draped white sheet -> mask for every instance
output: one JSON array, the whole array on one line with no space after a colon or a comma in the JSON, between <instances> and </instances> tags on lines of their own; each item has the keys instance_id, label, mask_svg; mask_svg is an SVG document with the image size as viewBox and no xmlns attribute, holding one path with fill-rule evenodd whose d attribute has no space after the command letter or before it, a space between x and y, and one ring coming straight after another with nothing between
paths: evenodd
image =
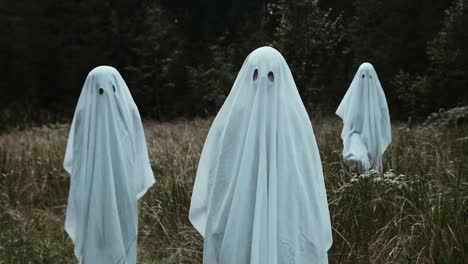
<instances>
[{"instance_id":1,"label":"draped white sheet","mask_svg":"<svg viewBox=\"0 0 468 264\"><path fill-rule=\"evenodd\" d=\"M246 58L229 95L210 128L200 159L192 196L189 218L195 227L204 238L203 263L208 264L291 264L328 263L327 251L332 243L331 227L327 199L321 162L310 120L298 92L288 65L280 53L271 47L263 47L255 50ZM269 72L275 80L270 80L268 76ZM255 70L258 74L254 81Z\"/></svg>"},{"instance_id":2,"label":"draped white sheet","mask_svg":"<svg viewBox=\"0 0 468 264\"><path fill-rule=\"evenodd\" d=\"M372 168L382 171L382 156L387 147L391 142L391 127L388 106L383 90L373 66L369 63L363 63L359 68L349 88L335 113L343 120L343 129L341 135L344 147L343 152L343 157L346 163L358 163L362 170L366 171Z\"/></svg>"},{"instance_id":3,"label":"draped white sheet","mask_svg":"<svg viewBox=\"0 0 468 264\"><path fill-rule=\"evenodd\" d=\"M71 127L64 160L64 168L71 176L70 190L66 214L65 229L75 245L74 252L80 263L87 264L136 264L137 226L138 216L137 201L155 181L150 165L143 128L138 110L124 81L117 70L108 66L99 66L91 71L85 81L77 106Z\"/></svg>"}]
</instances>

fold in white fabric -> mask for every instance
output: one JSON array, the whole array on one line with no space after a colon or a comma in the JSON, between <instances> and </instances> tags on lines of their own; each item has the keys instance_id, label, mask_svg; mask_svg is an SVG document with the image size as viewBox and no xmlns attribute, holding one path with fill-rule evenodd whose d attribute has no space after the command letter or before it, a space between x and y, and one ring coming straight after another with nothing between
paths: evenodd
<instances>
[{"instance_id":1,"label":"fold in white fabric","mask_svg":"<svg viewBox=\"0 0 468 264\"><path fill-rule=\"evenodd\" d=\"M69 135L64 161L64 168L71 175L70 188L66 216L65 229L75 245L74 252L81 264L136 264L138 209L137 211L137 199L142 196L155 181L150 165L141 118L127 86L117 70L108 66L101 66L92 70L86 78L75 112Z\"/></svg>"},{"instance_id":2,"label":"fold in white fabric","mask_svg":"<svg viewBox=\"0 0 468 264\"><path fill-rule=\"evenodd\" d=\"M191 222L204 238L203 263L208 264L290 264L328 263L327 252L332 243L331 227L325 186L320 157L310 120L298 92L288 65L280 53L271 47L262 47L252 52L245 61L240 71L229 95L210 128L200 159L193 190L189 217Z\"/></svg>"},{"instance_id":3,"label":"fold in white fabric","mask_svg":"<svg viewBox=\"0 0 468 264\"><path fill-rule=\"evenodd\" d=\"M387 147L391 142L391 127L388 106L383 90L373 66L369 63L363 63L359 68L349 88L335 113L343 120L343 129L341 135L344 147L343 152L344 161L349 164L356 164L362 170L366 171L372 168L381 171L382 169L382 156Z\"/></svg>"}]
</instances>

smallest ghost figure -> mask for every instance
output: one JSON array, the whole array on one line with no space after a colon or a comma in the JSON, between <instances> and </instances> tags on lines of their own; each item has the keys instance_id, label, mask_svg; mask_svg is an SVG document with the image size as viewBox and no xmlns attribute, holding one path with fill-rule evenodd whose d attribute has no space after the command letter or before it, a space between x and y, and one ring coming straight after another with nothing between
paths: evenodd
<instances>
[{"instance_id":1,"label":"smallest ghost figure","mask_svg":"<svg viewBox=\"0 0 468 264\"><path fill-rule=\"evenodd\" d=\"M69 135L63 168L71 175L70 188L66 213L65 229L74 243L74 252L80 264L136 264L137 224L138 219L137 201L155 182L149 161L141 118L127 86L117 69L107 66L99 66L91 71L86 78L75 112Z\"/></svg>"},{"instance_id":2,"label":"smallest ghost figure","mask_svg":"<svg viewBox=\"0 0 468 264\"><path fill-rule=\"evenodd\" d=\"M387 147L391 142L391 127L388 108L386 98L376 73L372 64L366 62L360 66L349 88L335 113L343 120L343 129L341 135L344 147L343 152L343 158L345 162L351 169L361 171L367 171L370 169L382 170L382 156Z\"/></svg>"}]
</instances>

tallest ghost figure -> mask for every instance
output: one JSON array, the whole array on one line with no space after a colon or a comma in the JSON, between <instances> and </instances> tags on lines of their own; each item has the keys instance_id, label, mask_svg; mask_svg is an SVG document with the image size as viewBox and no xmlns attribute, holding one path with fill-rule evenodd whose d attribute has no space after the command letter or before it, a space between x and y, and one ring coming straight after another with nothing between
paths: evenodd
<instances>
[{"instance_id":1,"label":"tallest ghost figure","mask_svg":"<svg viewBox=\"0 0 468 264\"><path fill-rule=\"evenodd\" d=\"M320 157L309 117L301 100L288 65L280 53L271 47L262 47L252 52L245 61L227 99L216 117L208 134L200 160L193 191L189 217L193 225L204 238L203 264L320 264L328 262L327 252L332 243L331 227L325 187Z\"/></svg>"}]
</instances>

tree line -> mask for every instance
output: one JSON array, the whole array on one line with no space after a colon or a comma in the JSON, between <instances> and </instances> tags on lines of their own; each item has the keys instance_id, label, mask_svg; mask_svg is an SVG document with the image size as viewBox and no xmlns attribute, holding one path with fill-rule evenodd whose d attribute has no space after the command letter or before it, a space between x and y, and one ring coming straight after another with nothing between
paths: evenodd
<instances>
[{"instance_id":1,"label":"tree line","mask_svg":"<svg viewBox=\"0 0 468 264\"><path fill-rule=\"evenodd\" d=\"M468 34L465 29L468 25L468 0L400 0L390 1L376 0L328 1L308 0L289 1L283 0L247 0L227 1L205 0L125 0L103 1L79 0L62 1L56 0L31 1L23 0L1 0L0 5L0 92L0 127L37 122L66 121L71 117L87 73L97 65L111 65L119 69L144 117L167 120L182 117L209 116L215 114L227 95L245 57L255 48L265 45L273 46L281 52L289 64L304 102L309 110L333 113L349 85L360 63L367 61L374 65L384 88L393 118L405 120L409 117L420 120L435 110L468 104Z\"/></svg>"}]
</instances>

